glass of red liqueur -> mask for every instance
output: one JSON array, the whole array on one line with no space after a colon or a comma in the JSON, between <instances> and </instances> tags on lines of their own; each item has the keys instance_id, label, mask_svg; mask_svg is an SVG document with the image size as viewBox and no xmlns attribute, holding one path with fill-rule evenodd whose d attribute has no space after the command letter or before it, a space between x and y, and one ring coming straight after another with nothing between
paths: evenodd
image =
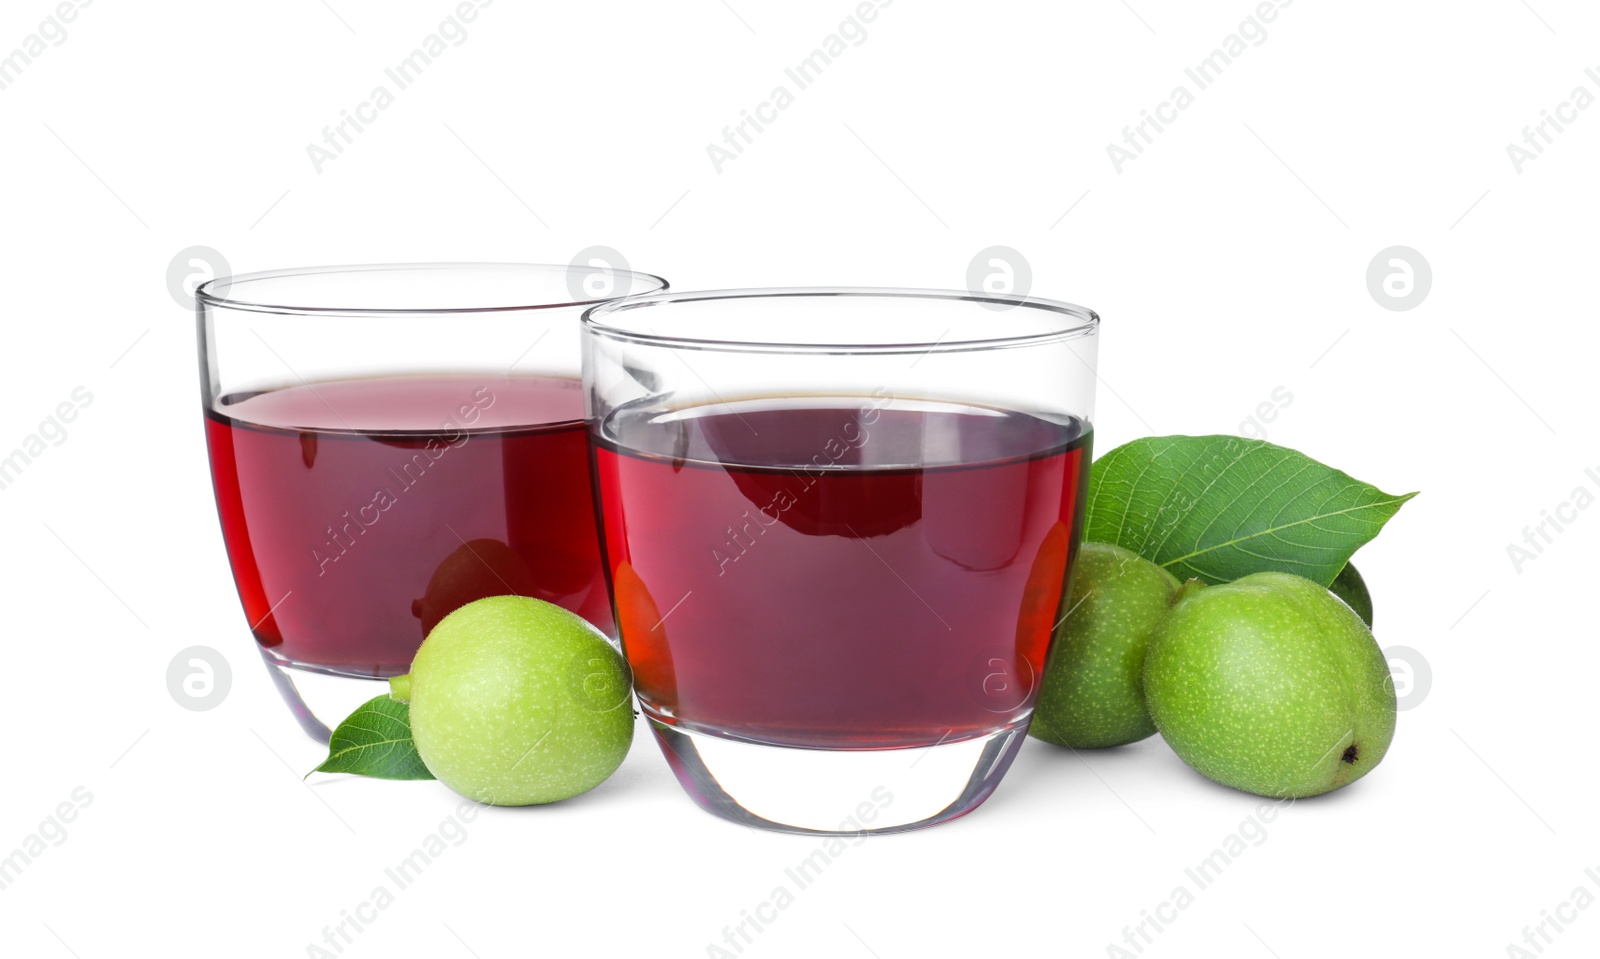
<instances>
[{"instance_id":1,"label":"glass of red liqueur","mask_svg":"<svg viewBox=\"0 0 1600 959\"><path fill-rule=\"evenodd\" d=\"M605 560L618 624L642 709L682 786L707 811L753 826L816 833L893 832L947 821L973 810L994 790L1024 739L1080 537L1090 453L1098 316L1080 307L1045 300L917 290L797 289L661 294L601 305L584 315L584 376Z\"/></svg>"},{"instance_id":2,"label":"glass of red liqueur","mask_svg":"<svg viewBox=\"0 0 1600 959\"><path fill-rule=\"evenodd\" d=\"M484 596L517 593L557 603L615 635L597 538L580 371L580 313L599 302L667 289L658 277L598 265L431 264L337 267L252 274L213 280L196 291L203 402L211 468L222 532L247 622L283 696L309 735L327 741L328 726L383 689L372 681L404 673L428 630L451 610Z\"/></svg>"}]
</instances>

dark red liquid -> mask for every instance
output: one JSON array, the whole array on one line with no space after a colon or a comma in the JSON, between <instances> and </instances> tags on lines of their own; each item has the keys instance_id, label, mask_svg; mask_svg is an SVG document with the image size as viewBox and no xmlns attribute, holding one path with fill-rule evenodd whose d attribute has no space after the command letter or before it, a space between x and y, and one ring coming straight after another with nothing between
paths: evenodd
<instances>
[{"instance_id":1,"label":"dark red liquid","mask_svg":"<svg viewBox=\"0 0 1600 959\"><path fill-rule=\"evenodd\" d=\"M610 632L613 627L599 554L581 386L575 379L462 374L342 380L225 397L206 415L208 443L222 529L245 613L259 643L280 660L350 675L386 676L404 673L427 631L451 610L483 596L517 593L556 602Z\"/></svg>"},{"instance_id":2,"label":"dark red liquid","mask_svg":"<svg viewBox=\"0 0 1600 959\"><path fill-rule=\"evenodd\" d=\"M596 433L596 475L618 622L643 706L660 721L766 743L837 748L924 745L979 735L1029 717L1079 535L1090 437L1082 421L1055 422L1019 413L884 398L829 397L755 401L676 411L620 411Z\"/></svg>"}]
</instances>

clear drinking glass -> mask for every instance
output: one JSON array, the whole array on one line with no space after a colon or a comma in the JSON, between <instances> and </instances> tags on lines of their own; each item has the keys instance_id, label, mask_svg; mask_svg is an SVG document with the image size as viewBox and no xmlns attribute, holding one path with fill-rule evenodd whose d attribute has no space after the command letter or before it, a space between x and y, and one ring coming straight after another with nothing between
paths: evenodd
<instances>
[{"instance_id":1,"label":"clear drinking glass","mask_svg":"<svg viewBox=\"0 0 1600 959\"><path fill-rule=\"evenodd\" d=\"M746 824L802 832L897 831L943 822L972 810L992 792L1023 741L1081 532L1090 450L1097 316L1084 308L1042 300L914 290L798 289L664 294L595 307L584 316L584 381L606 560L618 625L641 705L681 785L707 810Z\"/></svg>"},{"instance_id":2,"label":"clear drinking glass","mask_svg":"<svg viewBox=\"0 0 1600 959\"><path fill-rule=\"evenodd\" d=\"M483 596L516 593L556 602L614 634L595 525L580 373L580 314L589 306L621 296L665 290L658 277L597 267L487 264L341 266L214 279L196 291L203 404L213 482L223 536L247 621L280 690L310 736L327 741L328 725L383 689L372 681L404 673L427 631L452 609Z\"/></svg>"}]
</instances>

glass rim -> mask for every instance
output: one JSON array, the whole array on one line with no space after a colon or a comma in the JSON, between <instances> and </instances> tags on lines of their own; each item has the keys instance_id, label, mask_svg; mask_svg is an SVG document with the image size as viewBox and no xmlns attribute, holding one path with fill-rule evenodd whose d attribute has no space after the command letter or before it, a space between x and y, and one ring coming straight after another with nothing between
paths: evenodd
<instances>
[{"instance_id":1,"label":"glass rim","mask_svg":"<svg viewBox=\"0 0 1600 959\"><path fill-rule=\"evenodd\" d=\"M955 352L1023 346L1076 339L1096 333L1101 317L1090 308L1062 301L1036 297L921 288L821 286L817 287L784 287L671 292L627 296L589 307L580 318L584 329L594 335L646 345L729 352L859 354ZM931 341L902 340L875 342L865 337L853 342L834 343L785 341L782 337L739 339L662 333L606 321L610 317L630 311L674 304L745 299L777 299L804 297L830 297L904 299L924 299L952 302L967 301L980 306L1037 310L1072 319L1058 328L1015 335L949 338L949 330Z\"/></svg>"},{"instance_id":2,"label":"glass rim","mask_svg":"<svg viewBox=\"0 0 1600 959\"><path fill-rule=\"evenodd\" d=\"M586 307L608 304L627 296L660 294L670 289L670 283L662 277L629 269L611 271L642 282L646 293L584 299L553 299L547 302L512 303L486 306L433 307L374 307L326 306L269 303L220 293L233 286L259 281L342 274L490 269L516 269L529 271L571 273L575 266L541 263L453 261L438 262L351 264L292 268L251 272L214 278L199 285L193 293L197 309L219 309L285 315L360 316L369 317L511 312Z\"/></svg>"}]
</instances>

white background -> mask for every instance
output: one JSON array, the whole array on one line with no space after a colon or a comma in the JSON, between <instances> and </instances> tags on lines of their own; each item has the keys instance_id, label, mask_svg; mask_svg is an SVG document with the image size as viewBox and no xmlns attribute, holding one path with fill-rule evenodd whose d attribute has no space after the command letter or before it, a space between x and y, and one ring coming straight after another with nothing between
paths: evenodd
<instances>
[{"instance_id":1,"label":"white background","mask_svg":"<svg viewBox=\"0 0 1600 959\"><path fill-rule=\"evenodd\" d=\"M1235 2L896 3L720 175L705 152L852 11L853 3L530 4L499 0L320 175L305 152L453 9L449 2L99 3L0 92L0 264L5 310L0 450L10 451L80 385L94 401L0 496L5 622L0 854L20 843L79 785L94 797L66 833L0 893L4 953L19 956L302 956L457 806L442 785L299 776L319 759L258 667L227 569L207 476L195 371L193 317L170 296L164 274L177 251L199 243L222 251L235 271L326 263L452 259L556 261L600 243L682 288L826 283L962 287L974 253L1004 243L1032 263L1033 293L1085 303L1104 314L1097 447L1152 433L1235 432L1277 386L1294 396L1266 433L1392 492L1423 491L1357 559L1376 595L1378 640L1421 650L1434 674L1431 694L1405 713L1383 765L1349 790L1295 805L1143 950L1149 956L1500 955L1548 913L1575 916L1545 954L1587 956L1600 944L1600 908L1564 908L1600 857L1593 807L1594 576L1600 509L1587 509L1519 572L1506 548L1594 479L1596 176L1600 107L1588 108L1518 173L1505 149L1600 69L1600 11L1573 0L1294 4L1119 175L1105 152L1254 9ZM1030 741L992 801L961 822L853 847L744 951L750 956L1102 955L1250 816L1258 801L1200 779L1157 738L1127 749L1077 754ZM691 805L642 727L624 767L593 794L551 807L489 811L344 951L351 956L702 955L818 843L723 823ZM231 695L207 713L179 708L164 679L175 651L213 645L234 665ZM1422 251L1434 273L1430 295L1408 312L1381 308L1364 279L1374 254L1397 243ZM8 0L0 14L0 56L52 12L49 0Z\"/></svg>"}]
</instances>

